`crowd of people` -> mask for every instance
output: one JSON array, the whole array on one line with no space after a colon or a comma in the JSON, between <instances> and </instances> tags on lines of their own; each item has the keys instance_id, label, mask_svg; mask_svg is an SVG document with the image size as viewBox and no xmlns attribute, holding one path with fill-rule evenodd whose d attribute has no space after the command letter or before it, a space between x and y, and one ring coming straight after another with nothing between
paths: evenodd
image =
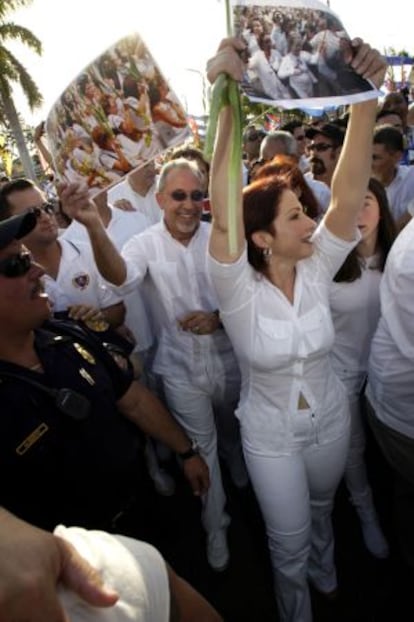
<instances>
[{"instance_id":1,"label":"crowd of people","mask_svg":"<svg viewBox=\"0 0 414 622\"><path fill-rule=\"evenodd\" d=\"M152 517L147 488L174 495L174 480L167 467L173 457L199 502L199 519L205 532L206 559L213 572L224 573L232 557L228 537L231 518L222 477L224 467L236 489L252 488L264 521L280 622L312 622L310 586L328 599L336 598L338 586L332 516L336 491L343 478L360 523L365 547L375 559L387 559L391 546L375 507L365 454L365 434L368 424L394 476L396 531L407 570L414 571L414 545L411 518L414 514L414 430L411 418L413 342L411 326L414 272L412 258L414 194L413 128L408 121L409 105L402 93L390 93L379 106L375 99L352 105L344 116L308 126L299 118L270 133L252 124L244 129L240 184L237 188L236 249L230 253L227 194L232 109L222 108L211 166L198 149L188 144L169 153L158 171L152 161L126 174L120 183L91 198L88 187L75 181L56 184L58 200L28 179L5 179L0 189L0 393L2 404L0 466L13 476L0 483L0 619L98 621L102 619L218 622L223 617L178 574L146 537ZM212 84L222 72L241 82L245 73L244 52L255 44L247 37L224 40L206 70ZM380 54L358 39L345 51L344 60L358 75L380 88L387 67ZM279 46L283 44L280 16L273 15Z\"/></svg>"}]
</instances>

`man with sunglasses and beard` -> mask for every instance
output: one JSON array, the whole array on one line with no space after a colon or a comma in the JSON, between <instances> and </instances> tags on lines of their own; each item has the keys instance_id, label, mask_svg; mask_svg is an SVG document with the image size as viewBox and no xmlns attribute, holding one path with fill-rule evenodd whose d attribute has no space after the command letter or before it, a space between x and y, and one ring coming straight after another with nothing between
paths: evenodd
<instances>
[{"instance_id":1,"label":"man with sunglasses and beard","mask_svg":"<svg viewBox=\"0 0 414 622\"><path fill-rule=\"evenodd\" d=\"M311 171L304 176L323 182L330 188L334 171L338 162L345 134L340 127L332 123L327 123L319 127L315 127L311 128L306 131L306 137L311 140L307 147L310 154L309 161Z\"/></svg>"},{"instance_id":2,"label":"man with sunglasses and beard","mask_svg":"<svg viewBox=\"0 0 414 622\"><path fill-rule=\"evenodd\" d=\"M195 494L201 495L207 490L209 483L208 469L202 458L191 451L191 441L161 403L144 386L133 380L131 370L120 368L111 354L91 332L49 318L50 305L42 284L43 268L35 262L21 241L36 227L36 215L31 211L0 221L0 397L2 412L0 420L0 471L8 476L2 477L0 483L0 505L38 526L50 530L60 523L107 530L122 529L119 519L130 511L137 536L151 518L147 505L145 468L142 463L141 432L154 437L184 458L184 472Z\"/></svg>"},{"instance_id":3,"label":"man with sunglasses and beard","mask_svg":"<svg viewBox=\"0 0 414 622\"><path fill-rule=\"evenodd\" d=\"M209 490L202 500L202 521L207 534L207 558L211 567L217 571L224 570L228 563L227 529L230 519L224 510L226 501L218 457L218 447L229 468L234 483L241 488L248 483L245 467L241 451L238 423L233 413L238 403L240 387L239 371L230 342L222 327L217 311L217 300L206 271L206 253L211 224L201 221L204 194L202 190L203 181L196 164L184 159L176 159L165 164L160 173L156 197L163 212L163 220L128 241L123 248L121 255L116 251L100 221L93 203L89 201L86 188L75 185L61 186L60 191L65 211L73 218L84 224L88 231L99 271L104 278L118 287L118 291L123 295L143 283L146 289L158 343L152 370L162 378L163 390L169 410L194 440L194 451L199 451L209 466L211 482Z\"/></svg>"}]
</instances>

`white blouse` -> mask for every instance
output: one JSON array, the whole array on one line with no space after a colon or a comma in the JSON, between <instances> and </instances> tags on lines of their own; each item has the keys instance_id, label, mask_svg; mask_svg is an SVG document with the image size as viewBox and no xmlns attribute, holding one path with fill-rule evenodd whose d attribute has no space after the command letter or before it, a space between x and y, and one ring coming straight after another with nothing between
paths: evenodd
<instances>
[{"instance_id":1,"label":"white blouse","mask_svg":"<svg viewBox=\"0 0 414 622\"><path fill-rule=\"evenodd\" d=\"M243 441L249 451L267 455L279 455L289 449L294 439L293 417L302 416L298 406L301 393L306 400L313 414L316 442L323 443L336 439L348 425L348 406L344 387L332 370L329 355L334 339L334 331L329 308L329 291L333 277L350 251L360 241L346 242L334 236L322 223L313 235L314 249L312 256L297 263L293 306L281 291L251 267L247 260L247 251L233 264L222 264L210 257L209 263L212 279L217 292L222 321L233 345L242 372L242 390L237 415L240 420Z\"/></svg>"}]
</instances>

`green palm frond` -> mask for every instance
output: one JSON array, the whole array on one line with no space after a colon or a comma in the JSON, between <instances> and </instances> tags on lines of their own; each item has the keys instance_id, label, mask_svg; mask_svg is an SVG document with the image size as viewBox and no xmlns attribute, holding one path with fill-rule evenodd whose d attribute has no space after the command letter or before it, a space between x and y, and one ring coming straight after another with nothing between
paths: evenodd
<instances>
[{"instance_id":1,"label":"green palm frond","mask_svg":"<svg viewBox=\"0 0 414 622\"><path fill-rule=\"evenodd\" d=\"M4 18L8 13L15 11L21 8L29 6L32 2L32 0L0 0L0 20Z\"/></svg>"},{"instance_id":2,"label":"green palm frond","mask_svg":"<svg viewBox=\"0 0 414 622\"><path fill-rule=\"evenodd\" d=\"M0 22L0 41L4 42L7 40L19 41L31 49L38 54L41 55L42 51L42 45L39 39L28 29L11 22Z\"/></svg>"},{"instance_id":3,"label":"green palm frond","mask_svg":"<svg viewBox=\"0 0 414 622\"><path fill-rule=\"evenodd\" d=\"M13 98L13 84L19 84L32 110L42 103L42 96L37 86L26 69L6 46L6 42L17 41L36 53L41 54L42 48L40 40L28 29L8 20L8 13L31 4L31 0L0 0L0 124L7 128L9 135L17 148L24 173L27 177L36 180L36 172L28 149L27 138L22 128L23 124L16 109Z\"/></svg>"},{"instance_id":4,"label":"green palm frond","mask_svg":"<svg viewBox=\"0 0 414 622\"><path fill-rule=\"evenodd\" d=\"M11 83L17 81L17 74L13 66L8 63L3 52L3 50L0 45L0 85L1 89L5 91L9 96L11 93Z\"/></svg>"},{"instance_id":5,"label":"green palm frond","mask_svg":"<svg viewBox=\"0 0 414 622\"><path fill-rule=\"evenodd\" d=\"M3 46L0 46L0 73L2 74L0 80L1 89L5 89L6 84L10 81L19 83L28 101L30 108L32 109L40 106L43 101L41 93L30 75L25 68L10 51ZM10 93L10 88L8 84L8 90Z\"/></svg>"}]
</instances>

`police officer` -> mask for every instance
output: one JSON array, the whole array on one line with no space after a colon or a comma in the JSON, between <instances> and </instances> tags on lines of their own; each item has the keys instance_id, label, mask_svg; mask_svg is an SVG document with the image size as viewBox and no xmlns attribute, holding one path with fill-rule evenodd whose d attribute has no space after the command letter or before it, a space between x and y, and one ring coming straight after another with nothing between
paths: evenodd
<instances>
[{"instance_id":1,"label":"police officer","mask_svg":"<svg viewBox=\"0 0 414 622\"><path fill-rule=\"evenodd\" d=\"M50 529L60 522L88 527L108 528L113 517L125 507L137 482L140 466L139 429L166 444L182 458L184 473L197 496L205 493L209 485L208 469L192 442L161 404L146 388L132 380L131 376L93 336L80 329L54 320L46 324L50 311L47 296L43 290L41 278L44 272L41 266L35 263L20 241L37 224L35 215L29 212L0 222L0 395L2 415L0 419L0 469L3 474L0 484L0 502L3 506L39 526Z\"/></svg>"}]
</instances>

